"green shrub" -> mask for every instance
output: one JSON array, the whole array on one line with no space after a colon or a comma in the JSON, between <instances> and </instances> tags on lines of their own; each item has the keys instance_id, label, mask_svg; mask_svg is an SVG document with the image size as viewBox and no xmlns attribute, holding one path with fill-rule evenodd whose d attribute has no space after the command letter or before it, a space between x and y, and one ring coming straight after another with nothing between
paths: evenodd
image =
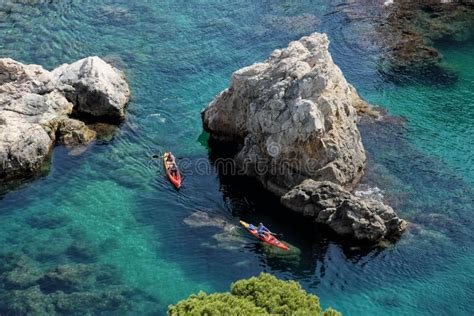
<instances>
[{"instance_id":1,"label":"green shrub","mask_svg":"<svg viewBox=\"0 0 474 316\"><path fill-rule=\"evenodd\" d=\"M188 299L180 301L177 305L169 307L168 312L169 315L204 315L208 316L221 315L261 315L265 314L265 310L256 306L251 302L240 298L229 293L220 293L208 295L201 291L198 295L191 295Z\"/></svg>"},{"instance_id":2,"label":"green shrub","mask_svg":"<svg viewBox=\"0 0 474 316\"><path fill-rule=\"evenodd\" d=\"M285 281L279 280L275 277L269 274L262 274L258 277L253 277L246 280L241 280L231 285L231 293L236 296L247 299L252 302L257 306L264 308L269 314L288 315L300 314L300 311L305 312L309 312L313 315L317 315L321 314L321 309L319 303L319 299L315 296L306 293L296 281Z\"/></svg>"},{"instance_id":3,"label":"green shrub","mask_svg":"<svg viewBox=\"0 0 474 316\"><path fill-rule=\"evenodd\" d=\"M330 307L324 311L323 316L341 316L341 312L340 314L339 312L335 310Z\"/></svg>"},{"instance_id":4,"label":"green shrub","mask_svg":"<svg viewBox=\"0 0 474 316\"><path fill-rule=\"evenodd\" d=\"M231 286L231 292L214 294L208 295L201 291L198 295L192 295L187 299L181 301L177 304L169 307L168 312L170 316L191 315L203 315L207 316L222 315L283 315L340 316L340 313L330 308L323 312L320 306L319 299L317 296L309 294L296 282L279 280L270 274L262 273L260 276L238 281Z\"/></svg>"}]
</instances>

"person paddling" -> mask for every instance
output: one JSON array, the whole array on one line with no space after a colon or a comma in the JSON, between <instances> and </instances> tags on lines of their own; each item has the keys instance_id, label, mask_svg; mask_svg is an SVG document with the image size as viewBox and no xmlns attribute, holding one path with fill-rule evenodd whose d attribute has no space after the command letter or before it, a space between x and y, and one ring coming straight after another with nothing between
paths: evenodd
<instances>
[{"instance_id":1,"label":"person paddling","mask_svg":"<svg viewBox=\"0 0 474 316\"><path fill-rule=\"evenodd\" d=\"M165 152L163 156L163 160L165 169L169 179L178 190L181 186L182 181L180 173L175 158L171 152Z\"/></svg>"},{"instance_id":2,"label":"person paddling","mask_svg":"<svg viewBox=\"0 0 474 316\"><path fill-rule=\"evenodd\" d=\"M171 152L167 152L169 153L166 153L167 157L166 161L169 162L174 162L175 160L175 159Z\"/></svg>"},{"instance_id":3,"label":"person paddling","mask_svg":"<svg viewBox=\"0 0 474 316\"><path fill-rule=\"evenodd\" d=\"M178 172L178 169L176 165L175 159L171 152L168 152L167 155L166 161L170 166L170 173L174 176L176 176Z\"/></svg>"},{"instance_id":4,"label":"person paddling","mask_svg":"<svg viewBox=\"0 0 474 316\"><path fill-rule=\"evenodd\" d=\"M270 230L267 228L261 223L260 222L257 228L257 233L261 236L265 236L265 233L270 234L271 234Z\"/></svg>"},{"instance_id":5,"label":"person paddling","mask_svg":"<svg viewBox=\"0 0 474 316\"><path fill-rule=\"evenodd\" d=\"M174 176L177 176L178 172L178 170L175 163L173 161L173 163L170 169L170 173Z\"/></svg>"}]
</instances>

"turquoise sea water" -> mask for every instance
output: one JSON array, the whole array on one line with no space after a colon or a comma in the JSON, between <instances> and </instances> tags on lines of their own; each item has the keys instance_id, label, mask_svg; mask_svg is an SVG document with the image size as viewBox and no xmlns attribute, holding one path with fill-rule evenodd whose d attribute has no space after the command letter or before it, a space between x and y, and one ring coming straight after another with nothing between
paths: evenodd
<instances>
[{"instance_id":1,"label":"turquoise sea water","mask_svg":"<svg viewBox=\"0 0 474 316\"><path fill-rule=\"evenodd\" d=\"M103 56L125 71L133 94L127 113L127 120L111 142L96 142L85 154L76 156L59 146L53 152L51 173L0 198L0 251L25 254L41 269L51 269L59 264L76 263L106 266L115 273L108 279L98 278L91 289L99 291L110 284L131 289L129 313L164 314L168 305L202 289L209 292L226 290L231 282L266 271L283 278L297 280L309 291L318 295L324 307L332 306L347 315L472 315L474 311L474 244L473 240L474 184L474 41L436 44L444 55L444 65L457 74L458 81L449 83L442 76L429 85L415 80L395 85L379 72L376 48L358 45L360 33L343 15L333 1L151 1L99 0L95 1L36 1L33 6L0 1L0 55L50 68L91 55ZM263 59L273 50L313 31L327 32L332 42L331 49L335 62L366 99L405 119L361 125L364 143L369 154L369 163L364 183L383 190L385 199L413 224L399 242L387 249L361 250L342 243L330 234L309 230L304 222L286 213L252 181L222 177L214 172L187 175L182 191L174 191L163 175L160 162L150 156L169 149L194 166L209 166L209 151L204 142L199 111L228 85L231 73L237 69ZM236 225L240 218L256 222L263 221L275 230L284 232L285 240L299 249L299 254L280 256L244 234L230 237L217 227L190 227L182 221L198 209L223 218Z\"/></svg>"}]
</instances>

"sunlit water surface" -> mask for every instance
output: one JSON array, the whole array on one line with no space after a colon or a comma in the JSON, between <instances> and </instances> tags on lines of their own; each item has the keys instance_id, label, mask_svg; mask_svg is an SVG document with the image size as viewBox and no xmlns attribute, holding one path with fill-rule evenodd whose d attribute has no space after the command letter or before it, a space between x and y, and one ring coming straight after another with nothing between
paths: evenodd
<instances>
[{"instance_id":1,"label":"sunlit water surface","mask_svg":"<svg viewBox=\"0 0 474 316\"><path fill-rule=\"evenodd\" d=\"M61 146L54 150L51 173L3 196L0 202L0 243L3 251L24 253L44 269L67 263L106 264L117 270L115 283L141 293L130 298L130 313L165 313L167 306L200 290L210 292L226 290L231 282L266 271L285 279L296 279L307 290L318 295L324 307L332 306L348 315L472 315L474 311L473 191L474 177L474 42L439 44L446 66L458 74L455 84L424 84L415 80L396 86L380 74L376 50L357 45L358 35L333 1L153 1L98 0L94 1L44 1L32 6L0 2L0 55L28 63L37 63L49 68L90 55L98 55L111 61L126 73L134 97L127 110L127 120L111 141L95 143L85 154L74 156ZM221 178L215 172L188 175L180 192L175 191L163 175L160 161L150 157L167 149L195 164L209 165L208 153L199 113L218 92L228 86L231 73L237 69L263 59L273 50L314 30L328 33L334 60L366 99L405 119L360 125L370 163L363 183L382 189L386 201L394 206L401 216L413 223L398 243L385 249L366 251L343 245L325 232L311 233L300 219L293 219L253 182ZM229 241L219 228L190 227L182 221L198 209L222 217L237 226L239 218L255 222L263 221L276 231L283 232L285 240L299 249L299 254L281 256L241 232ZM104 285L98 280L97 290Z\"/></svg>"}]
</instances>

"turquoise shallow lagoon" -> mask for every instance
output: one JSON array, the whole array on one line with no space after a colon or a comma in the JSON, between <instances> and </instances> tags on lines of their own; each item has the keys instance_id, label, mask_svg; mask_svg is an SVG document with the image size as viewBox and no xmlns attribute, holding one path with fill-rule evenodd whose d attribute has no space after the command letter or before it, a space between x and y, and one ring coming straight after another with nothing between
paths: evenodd
<instances>
[{"instance_id":1,"label":"turquoise shallow lagoon","mask_svg":"<svg viewBox=\"0 0 474 316\"><path fill-rule=\"evenodd\" d=\"M231 282L266 271L285 279L296 279L307 290L318 295L324 307L331 306L349 315L472 315L474 311L474 221L474 41L435 44L444 55L444 64L459 77L454 83L441 77L428 84L412 80L403 84L394 84L380 73L376 48L358 45L360 32L340 12L337 1L182 1L68 0L64 1L37 1L34 5L0 2L0 56L13 58L25 63L37 63L49 68L90 55L105 57L126 73L134 97L127 110L127 120L111 141L98 142L82 155L73 155L64 147L54 149L50 174L0 197L0 251L25 254L43 270L67 263L104 264L114 271L113 280L98 279L94 286L98 291L110 283L132 289L129 314L164 314L168 305L200 290L209 292L226 290ZM217 173L189 174L181 191L174 191L163 175L160 162L150 157L167 149L194 165L209 165L209 151L203 140L200 111L215 95L228 86L231 73L239 68L263 59L273 50L313 31L328 32L333 57L348 79L369 102L382 106L403 119L361 125L364 143L369 154L369 163L364 184L382 189L385 199L413 224L397 244L382 250L361 250L344 244L323 232L310 232L299 219L292 219L252 181L220 177ZM236 225L239 219L263 221L275 230L283 232L287 241L299 249L301 254L281 257L243 234L227 239L218 228L190 227L182 221L198 209L226 219Z\"/></svg>"}]
</instances>

